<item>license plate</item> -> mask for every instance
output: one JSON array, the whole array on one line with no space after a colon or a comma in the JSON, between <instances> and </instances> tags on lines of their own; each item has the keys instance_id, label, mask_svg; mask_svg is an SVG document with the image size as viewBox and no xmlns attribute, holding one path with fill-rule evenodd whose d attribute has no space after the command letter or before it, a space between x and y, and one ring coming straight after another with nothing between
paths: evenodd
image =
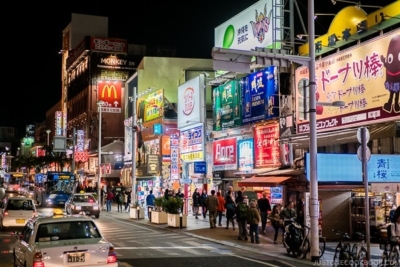
<instances>
[{"instance_id":1,"label":"license plate","mask_svg":"<svg viewBox=\"0 0 400 267\"><path fill-rule=\"evenodd\" d=\"M67 254L67 259L68 263L85 262L85 253L71 253Z\"/></svg>"},{"instance_id":2,"label":"license plate","mask_svg":"<svg viewBox=\"0 0 400 267\"><path fill-rule=\"evenodd\" d=\"M61 201L60 203L59 201L59 204L63 204L65 203Z\"/></svg>"},{"instance_id":3,"label":"license plate","mask_svg":"<svg viewBox=\"0 0 400 267\"><path fill-rule=\"evenodd\" d=\"M25 224L25 219L16 219L16 223L21 224Z\"/></svg>"}]
</instances>

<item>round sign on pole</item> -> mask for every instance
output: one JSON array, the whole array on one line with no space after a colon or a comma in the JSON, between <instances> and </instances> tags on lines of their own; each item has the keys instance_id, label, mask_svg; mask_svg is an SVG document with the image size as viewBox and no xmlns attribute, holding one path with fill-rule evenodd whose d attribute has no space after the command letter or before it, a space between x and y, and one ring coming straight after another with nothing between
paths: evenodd
<instances>
[{"instance_id":1,"label":"round sign on pole","mask_svg":"<svg viewBox=\"0 0 400 267\"><path fill-rule=\"evenodd\" d=\"M370 147L366 147L365 154L365 161L368 162L370 160L371 156L371 152L369 148ZM362 151L362 146L359 146L357 152L358 159L362 162L363 162Z\"/></svg>"},{"instance_id":2,"label":"round sign on pole","mask_svg":"<svg viewBox=\"0 0 400 267\"><path fill-rule=\"evenodd\" d=\"M358 128L357 133L357 139L361 145L362 143L362 128ZM365 142L368 143L370 139L370 135L369 130L365 127L364 126L365 130Z\"/></svg>"}]
</instances>

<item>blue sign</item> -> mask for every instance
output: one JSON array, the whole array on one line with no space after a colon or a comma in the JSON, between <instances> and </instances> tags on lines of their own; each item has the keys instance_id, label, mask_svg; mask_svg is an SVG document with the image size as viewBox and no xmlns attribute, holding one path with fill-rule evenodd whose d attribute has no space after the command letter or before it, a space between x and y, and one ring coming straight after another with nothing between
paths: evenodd
<instances>
[{"instance_id":1,"label":"blue sign","mask_svg":"<svg viewBox=\"0 0 400 267\"><path fill-rule=\"evenodd\" d=\"M278 77L276 74L277 70L275 66L271 66L261 71L253 73L241 79L240 83L242 95L242 123L244 124L272 118L279 117L279 94Z\"/></svg>"},{"instance_id":2,"label":"blue sign","mask_svg":"<svg viewBox=\"0 0 400 267\"><path fill-rule=\"evenodd\" d=\"M253 139L247 139L243 140L239 140L237 141L238 149L238 158L239 166L238 170L241 171L249 171L253 169L254 165L254 154L253 156L254 148L254 143Z\"/></svg>"},{"instance_id":3,"label":"blue sign","mask_svg":"<svg viewBox=\"0 0 400 267\"><path fill-rule=\"evenodd\" d=\"M204 161L200 161L198 162L194 162L194 173L201 174L207 174L207 163Z\"/></svg>"},{"instance_id":4,"label":"blue sign","mask_svg":"<svg viewBox=\"0 0 400 267\"><path fill-rule=\"evenodd\" d=\"M162 125L160 124L154 124L153 127L153 134L157 135L161 135L162 133Z\"/></svg>"},{"instance_id":5,"label":"blue sign","mask_svg":"<svg viewBox=\"0 0 400 267\"><path fill-rule=\"evenodd\" d=\"M362 177L362 164L356 154L317 154L317 176L318 182L363 182ZM381 182L400 182L400 155L391 155L373 154L367 164L368 183ZM310 157L308 152L306 155L306 171L307 179L310 180Z\"/></svg>"}]
</instances>

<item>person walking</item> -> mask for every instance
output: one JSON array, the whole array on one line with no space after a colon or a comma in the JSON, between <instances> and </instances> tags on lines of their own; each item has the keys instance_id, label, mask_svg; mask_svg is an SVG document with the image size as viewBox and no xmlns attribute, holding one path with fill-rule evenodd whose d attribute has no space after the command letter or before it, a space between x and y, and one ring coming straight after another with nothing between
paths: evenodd
<instances>
[{"instance_id":1,"label":"person walking","mask_svg":"<svg viewBox=\"0 0 400 267\"><path fill-rule=\"evenodd\" d=\"M252 201L251 201L249 205L249 209L247 215L247 221L250 226L250 231L249 236L250 234L251 243L253 243L260 244L259 237L259 231L258 227L260 220L261 222L261 217L259 212L257 208L256 207L256 202Z\"/></svg>"},{"instance_id":2,"label":"person walking","mask_svg":"<svg viewBox=\"0 0 400 267\"><path fill-rule=\"evenodd\" d=\"M178 197L182 199L181 211L183 214L184 210L184 197L185 197L184 193L181 192L181 188L178 188L177 192L175 193L175 197Z\"/></svg>"},{"instance_id":3,"label":"person walking","mask_svg":"<svg viewBox=\"0 0 400 267\"><path fill-rule=\"evenodd\" d=\"M206 202L207 196L208 198L207 192L204 188L202 191L202 193L200 198L201 202L200 201L202 208L203 219L204 218L206 218L207 209Z\"/></svg>"},{"instance_id":4,"label":"person walking","mask_svg":"<svg viewBox=\"0 0 400 267\"><path fill-rule=\"evenodd\" d=\"M127 204L128 198L127 191L124 191L123 194L123 204L124 210L126 213L127 208Z\"/></svg>"},{"instance_id":5,"label":"person walking","mask_svg":"<svg viewBox=\"0 0 400 267\"><path fill-rule=\"evenodd\" d=\"M198 219L199 206L200 206L201 199L200 199L201 197L199 191L198 193L198 188L195 188L195 189L192 195L193 203L193 211L196 219Z\"/></svg>"},{"instance_id":6,"label":"person walking","mask_svg":"<svg viewBox=\"0 0 400 267\"><path fill-rule=\"evenodd\" d=\"M233 230L235 230L235 224L234 220L236 204L235 203L232 196L231 195L227 195L225 198L226 204L226 214L227 220L226 225L226 229L229 229L229 223L231 220L232 224Z\"/></svg>"},{"instance_id":7,"label":"person walking","mask_svg":"<svg viewBox=\"0 0 400 267\"><path fill-rule=\"evenodd\" d=\"M281 210L281 206L280 204L276 204L273 208L271 213L269 214L268 219L272 220L271 221L272 227L273 227L275 231L274 236L274 244L278 244L277 239L280 227L281 229L282 227L280 215Z\"/></svg>"},{"instance_id":8,"label":"person walking","mask_svg":"<svg viewBox=\"0 0 400 267\"><path fill-rule=\"evenodd\" d=\"M124 198L122 194L122 192L118 191L116 195L117 209L118 212L122 212L123 211L122 206Z\"/></svg>"},{"instance_id":9,"label":"person walking","mask_svg":"<svg viewBox=\"0 0 400 267\"><path fill-rule=\"evenodd\" d=\"M111 212L111 208L114 197L114 195L111 190L110 188L107 193L106 203L107 207L107 212Z\"/></svg>"},{"instance_id":10,"label":"person walking","mask_svg":"<svg viewBox=\"0 0 400 267\"><path fill-rule=\"evenodd\" d=\"M210 228L216 228L216 220L218 203L218 199L215 195L215 190L211 190L211 195L206 198L206 206L209 213L209 216Z\"/></svg>"},{"instance_id":11,"label":"person walking","mask_svg":"<svg viewBox=\"0 0 400 267\"><path fill-rule=\"evenodd\" d=\"M296 218L296 212L294 208L294 203L291 201L289 201L286 207L280 212L280 216L283 221L285 227L290 223L289 220L295 220ZM285 221L286 219L286 223Z\"/></svg>"},{"instance_id":12,"label":"person walking","mask_svg":"<svg viewBox=\"0 0 400 267\"><path fill-rule=\"evenodd\" d=\"M225 200L223 196L222 197L220 192L217 192L218 204L217 210L218 222L218 226L222 226L222 215L225 209Z\"/></svg>"},{"instance_id":13,"label":"person walking","mask_svg":"<svg viewBox=\"0 0 400 267\"><path fill-rule=\"evenodd\" d=\"M266 192L263 192L262 195L263 196L259 199L258 199L257 203L261 218L262 233L265 234L266 232L266 228L268 213L271 209L270 203L267 197L265 196L267 196Z\"/></svg>"},{"instance_id":14,"label":"person walking","mask_svg":"<svg viewBox=\"0 0 400 267\"><path fill-rule=\"evenodd\" d=\"M128 212L130 211L131 195L131 191L129 190L126 191L127 200L126 204L125 211Z\"/></svg>"},{"instance_id":15,"label":"person walking","mask_svg":"<svg viewBox=\"0 0 400 267\"><path fill-rule=\"evenodd\" d=\"M236 202L236 217L238 225L239 231L238 240L243 240L247 241L248 240L247 227L247 218L248 206L244 199L242 191L239 190L237 193Z\"/></svg>"}]
</instances>

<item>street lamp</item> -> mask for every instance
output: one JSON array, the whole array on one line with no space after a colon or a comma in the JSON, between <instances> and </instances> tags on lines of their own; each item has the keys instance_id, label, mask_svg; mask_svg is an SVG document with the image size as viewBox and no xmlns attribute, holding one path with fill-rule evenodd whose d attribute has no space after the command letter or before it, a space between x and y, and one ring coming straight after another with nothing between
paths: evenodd
<instances>
[{"instance_id":1,"label":"street lamp","mask_svg":"<svg viewBox=\"0 0 400 267\"><path fill-rule=\"evenodd\" d=\"M47 135L47 146L49 146L49 135L51 131L52 130L47 129L46 131Z\"/></svg>"},{"instance_id":2,"label":"street lamp","mask_svg":"<svg viewBox=\"0 0 400 267\"><path fill-rule=\"evenodd\" d=\"M101 190L101 135L102 117L102 106L106 103L103 101L99 101L97 102L99 118L98 119L99 124L98 127L98 182L97 187L98 201L100 204Z\"/></svg>"},{"instance_id":3,"label":"street lamp","mask_svg":"<svg viewBox=\"0 0 400 267\"><path fill-rule=\"evenodd\" d=\"M132 152L131 156L132 162L132 169L131 176L132 182L131 193L132 205L136 204L136 154L137 127L136 129L137 121L137 116L136 112L137 112L136 108L137 96L137 87L133 87L133 96L129 98L132 103L132 123L131 127L132 131Z\"/></svg>"}]
</instances>

